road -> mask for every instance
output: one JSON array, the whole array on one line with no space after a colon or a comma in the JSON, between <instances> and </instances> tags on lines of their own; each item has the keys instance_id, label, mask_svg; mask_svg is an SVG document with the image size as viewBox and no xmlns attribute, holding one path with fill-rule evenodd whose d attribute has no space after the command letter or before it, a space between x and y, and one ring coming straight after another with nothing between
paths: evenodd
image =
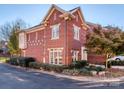
<instances>
[{"instance_id":1,"label":"road","mask_svg":"<svg viewBox=\"0 0 124 93\"><path fill-rule=\"evenodd\" d=\"M124 88L124 83L121 82L107 83L94 82L73 80L71 79L61 77L57 77L53 75L45 74L40 72L32 71L28 71L30 70L26 71L25 69L14 68L16 67L11 66L6 64L0 63L0 89L85 89L89 88L91 89L95 89L114 88L112 89L119 88Z\"/></svg>"}]
</instances>

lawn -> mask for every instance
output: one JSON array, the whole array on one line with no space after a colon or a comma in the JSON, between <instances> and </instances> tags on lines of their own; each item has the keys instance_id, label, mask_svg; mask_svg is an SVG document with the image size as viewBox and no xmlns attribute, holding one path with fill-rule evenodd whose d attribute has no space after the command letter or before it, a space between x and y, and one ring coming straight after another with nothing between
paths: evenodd
<instances>
[{"instance_id":1,"label":"lawn","mask_svg":"<svg viewBox=\"0 0 124 93\"><path fill-rule=\"evenodd\" d=\"M0 62L6 62L6 60L10 59L8 58L10 57L0 57Z\"/></svg>"}]
</instances>

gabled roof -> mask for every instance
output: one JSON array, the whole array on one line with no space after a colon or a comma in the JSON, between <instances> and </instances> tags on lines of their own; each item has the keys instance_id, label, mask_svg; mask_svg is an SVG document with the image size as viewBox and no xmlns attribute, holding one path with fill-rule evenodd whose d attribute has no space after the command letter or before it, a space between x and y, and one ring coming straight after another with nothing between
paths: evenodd
<instances>
[{"instance_id":1,"label":"gabled roof","mask_svg":"<svg viewBox=\"0 0 124 93\"><path fill-rule=\"evenodd\" d=\"M62 13L65 13L66 11L57 6L53 4L49 10L48 11L46 15L41 23L44 22L52 10L54 8Z\"/></svg>"},{"instance_id":2,"label":"gabled roof","mask_svg":"<svg viewBox=\"0 0 124 93\"><path fill-rule=\"evenodd\" d=\"M64 13L70 14L71 16L74 16L70 11L66 11L56 5L52 4L51 8L48 11L46 15L44 18L41 23L43 23L46 19L48 19L50 15L49 14L50 14L50 13L52 10L55 9L64 14ZM48 15L49 15L49 16Z\"/></svg>"},{"instance_id":3,"label":"gabled roof","mask_svg":"<svg viewBox=\"0 0 124 93\"><path fill-rule=\"evenodd\" d=\"M80 16L83 23L84 21L85 26L86 24L88 28L88 26L85 22L83 14L80 7L77 7L71 10L67 11L64 10L56 5L52 4L52 5L46 14L46 15L43 19L41 23L37 25L27 29L25 29L25 31L29 31L32 30L43 27L44 26L44 22L48 19L54 10L55 9L61 12L63 15L66 14L70 15L72 18L76 18L75 17L73 14L74 12L79 11L79 12L81 16Z\"/></svg>"}]
</instances>

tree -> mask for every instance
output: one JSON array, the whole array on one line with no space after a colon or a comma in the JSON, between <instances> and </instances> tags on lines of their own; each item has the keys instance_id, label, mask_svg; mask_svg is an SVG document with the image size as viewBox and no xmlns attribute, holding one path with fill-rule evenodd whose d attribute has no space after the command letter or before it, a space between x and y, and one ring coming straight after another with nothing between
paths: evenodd
<instances>
[{"instance_id":1,"label":"tree","mask_svg":"<svg viewBox=\"0 0 124 93\"><path fill-rule=\"evenodd\" d=\"M1 25L0 31L3 37L3 39L8 41L8 45L9 51L11 55L18 55L20 53L19 44L18 37L18 33L17 32L21 31L21 30L26 28L29 26L27 25L26 24L23 20L19 19L15 21L10 23L7 23L2 26Z\"/></svg>"},{"instance_id":2,"label":"tree","mask_svg":"<svg viewBox=\"0 0 124 93\"><path fill-rule=\"evenodd\" d=\"M89 52L97 54L105 54L105 55L113 53L111 54L119 54L124 52L123 46L124 44L124 32L120 29L118 27L114 27L110 26L104 27L105 29L103 29L100 25L98 28L94 28L94 29L93 31L88 33L87 36L87 41L86 46L88 47L89 51ZM105 30L106 28L108 30Z\"/></svg>"}]
</instances>

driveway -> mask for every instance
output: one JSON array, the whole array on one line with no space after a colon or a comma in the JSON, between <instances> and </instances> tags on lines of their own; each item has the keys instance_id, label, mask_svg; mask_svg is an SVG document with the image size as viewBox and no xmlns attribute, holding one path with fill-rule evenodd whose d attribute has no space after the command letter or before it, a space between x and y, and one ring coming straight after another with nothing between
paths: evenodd
<instances>
[{"instance_id":1,"label":"driveway","mask_svg":"<svg viewBox=\"0 0 124 93\"><path fill-rule=\"evenodd\" d=\"M66 78L62 77L57 77L57 76L44 73L35 71L36 70L32 71L28 70L27 71L24 69L17 68L6 64L0 63L0 88L3 89L81 89L92 88L90 89L95 88L124 88L124 84L123 82L119 83L121 82L116 82L109 84L111 83L107 83L101 82L103 83L98 82L86 81L87 80L83 81L82 79L82 81L71 79Z\"/></svg>"}]
</instances>

